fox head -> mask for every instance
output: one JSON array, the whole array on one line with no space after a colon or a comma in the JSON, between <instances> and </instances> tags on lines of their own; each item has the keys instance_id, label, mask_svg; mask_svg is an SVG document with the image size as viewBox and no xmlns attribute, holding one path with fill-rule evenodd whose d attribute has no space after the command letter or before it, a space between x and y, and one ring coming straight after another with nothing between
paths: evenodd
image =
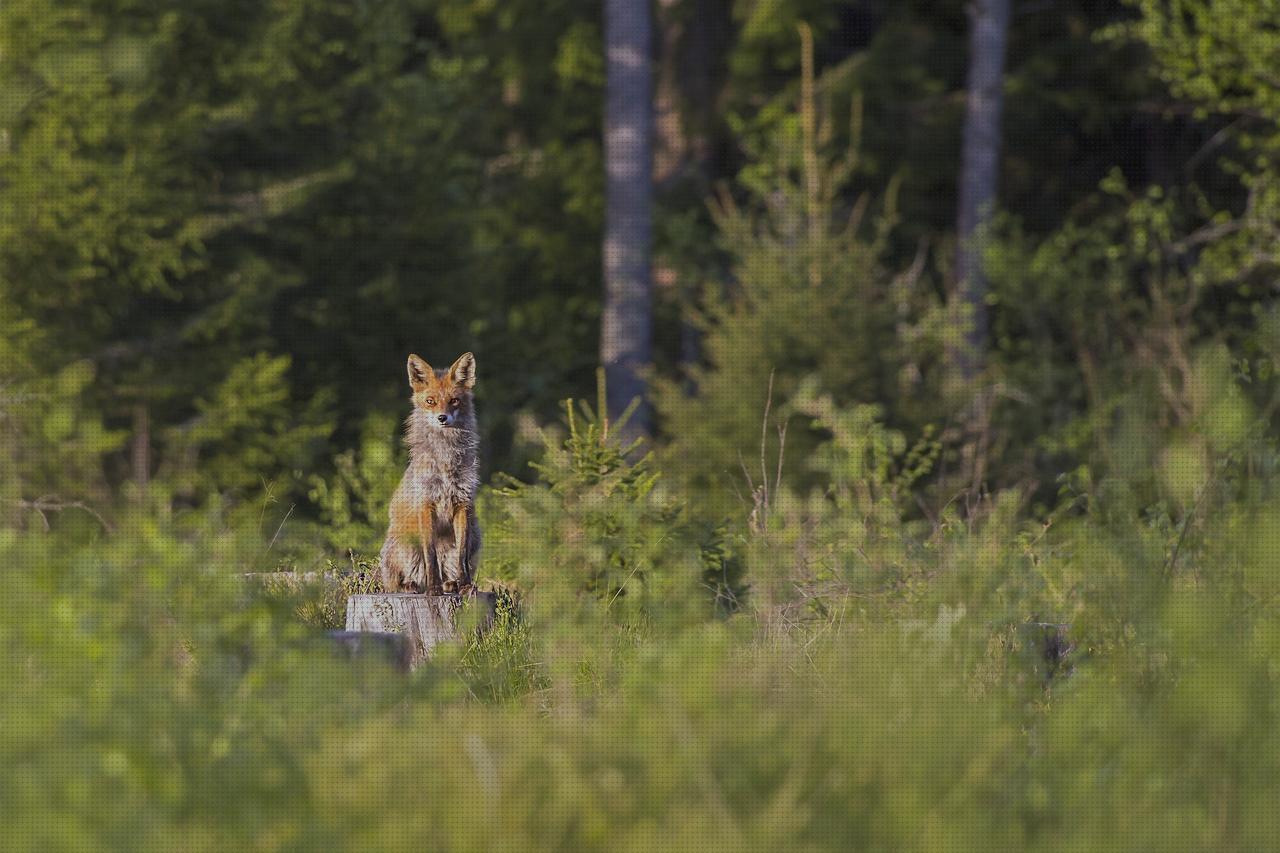
<instances>
[{"instance_id":1,"label":"fox head","mask_svg":"<svg viewBox=\"0 0 1280 853\"><path fill-rule=\"evenodd\" d=\"M417 354L410 354L407 365L409 382L412 390L412 401L416 411L422 412L428 425L442 429L455 428L474 428L473 409L473 391L475 384L476 368L475 359L472 353L468 352L458 358L448 370L435 370Z\"/></svg>"}]
</instances>

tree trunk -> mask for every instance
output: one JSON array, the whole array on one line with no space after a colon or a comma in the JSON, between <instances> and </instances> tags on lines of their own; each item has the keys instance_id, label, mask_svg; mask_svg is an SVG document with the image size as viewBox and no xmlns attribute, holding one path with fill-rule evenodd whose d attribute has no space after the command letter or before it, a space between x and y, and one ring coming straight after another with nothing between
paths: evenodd
<instances>
[{"instance_id":1,"label":"tree trunk","mask_svg":"<svg viewBox=\"0 0 1280 853\"><path fill-rule=\"evenodd\" d=\"M650 49L651 27L649 0L605 0L605 44L607 75L605 126L606 209L604 235L604 298L602 310L601 359L606 371L608 416L614 420L637 396L643 401L624 431L629 437L651 432L650 412L644 402L646 385L638 370L652 361L652 300L649 257L651 236L652 98Z\"/></svg>"},{"instance_id":2,"label":"tree trunk","mask_svg":"<svg viewBox=\"0 0 1280 853\"><path fill-rule=\"evenodd\" d=\"M1003 77L1011 0L971 0L970 53L957 220L958 241L956 275L961 303L970 306L972 323L965 346L952 355L967 378L980 371L988 333L986 302L987 285L982 262L981 241L996 198L1000 147L1000 124L1003 94Z\"/></svg>"},{"instance_id":3,"label":"tree trunk","mask_svg":"<svg viewBox=\"0 0 1280 853\"><path fill-rule=\"evenodd\" d=\"M150 465L151 465L149 411L145 403L137 403L133 410L133 432L131 450L131 463L133 478L137 490L136 499L140 503L144 502L149 483Z\"/></svg>"},{"instance_id":4,"label":"tree trunk","mask_svg":"<svg viewBox=\"0 0 1280 853\"><path fill-rule=\"evenodd\" d=\"M468 627L487 628L495 616L496 596L492 593L477 593L473 599L459 595L387 594L352 595L347 602L346 631L404 635L407 648L406 667L413 669L429 658L433 649L441 643L459 640L466 636Z\"/></svg>"}]
</instances>

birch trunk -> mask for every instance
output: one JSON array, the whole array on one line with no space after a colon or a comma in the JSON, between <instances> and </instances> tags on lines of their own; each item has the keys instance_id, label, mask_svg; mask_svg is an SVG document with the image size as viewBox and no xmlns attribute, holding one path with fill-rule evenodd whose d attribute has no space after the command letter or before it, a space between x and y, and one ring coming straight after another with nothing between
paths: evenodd
<instances>
[{"instance_id":1,"label":"birch trunk","mask_svg":"<svg viewBox=\"0 0 1280 853\"><path fill-rule=\"evenodd\" d=\"M972 0L969 11L971 19L970 50L957 223L958 244L956 270L960 299L970 309L972 322L964 348L953 354L966 378L980 372L989 329L986 304L987 284L982 262L981 239L996 199L1001 141L1000 126L1003 95L1003 78L1010 13L1010 0Z\"/></svg>"},{"instance_id":2,"label":"birch trunk","mask_svg":"<svg viewBox=\"0 0 1280 853\"><path fill-rule=\"evenodd\" d=\"M652 148L651 14L648 0L605 0L606 100L604 130L605 136L606 203L603 250L604 293L601 334L601 360L606 372L609 417L615 420L634 398L645 399L646 385L638 370L652 361L652 291L650 279ZM628 436L648 434L651 426L649 409L643 403L627 425Z\"/></svg>"}]
</instances>

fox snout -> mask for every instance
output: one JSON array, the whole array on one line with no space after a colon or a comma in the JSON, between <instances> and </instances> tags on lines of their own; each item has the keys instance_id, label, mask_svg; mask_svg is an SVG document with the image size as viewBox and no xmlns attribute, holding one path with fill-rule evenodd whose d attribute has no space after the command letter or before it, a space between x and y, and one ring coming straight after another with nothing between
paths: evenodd
<instances>
[{"instance_id":1,"label":"fox snout","mask_svg":"<svg viewBox=\"0 0 1280 853\"><path fill-rule=\"evenodd\" d=\"M447 397L439 401L432 398L431 402L423 401L417 406L424 411L428 424L434 427L453 427L462 416L464 407L469 404L467 400L457 397Z\"/></svg>"}]
</instances>

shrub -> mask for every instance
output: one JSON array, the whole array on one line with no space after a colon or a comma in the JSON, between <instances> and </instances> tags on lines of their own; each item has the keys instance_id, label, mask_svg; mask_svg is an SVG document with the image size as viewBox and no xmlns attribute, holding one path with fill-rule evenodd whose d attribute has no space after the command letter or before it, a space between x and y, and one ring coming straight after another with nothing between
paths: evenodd
<instances>
[{"instance_id":1,"label":"shrub","mask_svg":"<svg viewBox=\"0 0 1280 853\"><path fill-rule=\"evenodd\" d=\"M685 502L653 467L651 455L637 456L638 445L623 447L617 442L618 426L598 417L586 403L565 402L567 437L544 430L545 454L534 466L538 477L531 484L506 476L502 487L488 494L482 508L485 527L484 572L526 591L537 615L549 617L544 601L570 610L554 618L600 618L617 623L678 622L732 601L740 592L738 569L724 529L695 519Z\"/></svg>"}]
</instances>

